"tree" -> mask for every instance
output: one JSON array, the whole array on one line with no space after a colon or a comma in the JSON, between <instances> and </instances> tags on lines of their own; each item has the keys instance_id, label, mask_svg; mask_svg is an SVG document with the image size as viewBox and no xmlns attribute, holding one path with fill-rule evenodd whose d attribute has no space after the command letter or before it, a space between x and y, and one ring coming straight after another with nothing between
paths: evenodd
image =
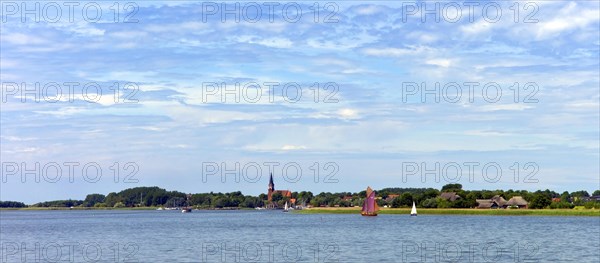
<instances>
[{"instance_id":1,"label":"tree","mask_svg":"<svg viewBox=\"0 0 600 263\"><path fill-rule=\"evenodd\" d=\"M428 199L427 199L422 202L421 201L421 206L425 208L437 208L437 199L435 198L430 198Z\"/></svg>"},{"instance_id":2,"label":"tree","mask_svg":"<svg viewBox=\"0 0 600 263\"><path fill-rule=\"evenodd\" d=\"M460 184L447 184L442 187L441 192L454 192L462 190L462 185Z\"/></svg>"},{"instance_id":3,"label":"tree","mask_svg":"<svg viewBox=\"0 0 600 263\"><path fill-rule=\"evenodd\" d=\"M438 197L437 199L436 197L437 208L450 208L451 206L451 202L445 199Z\"/></svg>"},{"instance_id":4,"label":"tree","mask_svg":"<svg viewBox=\"0 0 600 263\"><path fill-rule=\"evenodd\" d=\"M593 192L592 196L599 196L600 194L600 190L597 190Z\"/></svg>"},{"instance_id":5,"label":"tree","mask_svg":"<svg viewBox=\"0 0 600 263\"><path fill-rule=\"evenodd\" d=\"M571 196L580 198L581 197L588 197L590 196L588 192L584 190L580 191L573 192L572 191Z\"/></svg>"},{"instance_id":6,"label":"tree","mask_svg":"<svg viewBox=\"0 0 600 263\"><path fill-rule=\"evenodd\" d=\"M550 204L550 208L553 209L570 209L574 208L574 205L568 202L562 201L560 202L553 202Z\"/></svg>"},{"instance_id":7,"label":"tree","mask_svg":"<svg viewBox=\"0 0 600 263\"><path fill-rule=\"evenodd\" d=\"M568 191L565 191L561 194L560 199L561 197L561 202L570 202L571 198L571 196Z\"/></svg>"},{"instance_id":8,"label":"tree","mask_svg":"<svg viewBox=\"0 0 600 263\"><path fill-rule=\"evenodd\" d=\"M89 207L95 206L96 203L102 203L104 202L106 197L102 194L90 194L86 196L86 197L83 204L84 206Z\"/></svg>"},{"instance_id":9,"label":"tree","mask_svg":"<svg viewBox=\"0 0 600 263\"><path fill-rule=\"evenodd\" d=\"M533 199L529 205L530 208L537 209L542 209L548 206L552 203L551 198L545 194L539 193L541 194L536 194Z\"/></svg>"},{"instance_id":10,"label":"tree","mask_svg":"<svg viewBox=\"0 0 600 263\"><path fill-rule=\"evenodd\" d=\"M106 197L104 203L109 207L113 207L116 203L121 201L120 197L114 192L110 192Z\"/></svg>"},{"instance_id":11,"label":"tree","mask_svg":"<svg viewBox=\"0 0 600 263\"><path fill-rule=\"evenodd\" d=\"M413 198L412 194L410 193L403 193L400 197L401 200L400 203L403 206L412 206Z\"/></svg>"},{"instance_id":12,"label":"tree","mask_svg":"<svg viewBox=\"0 0 600 263\"><path fill-rule=\"evenodd\" d=\"M426 190L425 190L422 197L424 199L435 198L439 195L439 191L436 189L430 188Z\"/></svg>"},{"instance_id":13,"label":"tree","mask_svg":"<svg viewBox=\"0 0 600 263\"><path fill-rule=\"evenodd\" d=\"M11 201L0 201L0 207L5 208L22 208L27 206L25 204L21 202Z\"/></svg>"},{"instance_id":14,"label":"tree","mask_svg":"<svg viewBox=\"0 0 600 263\"><path fill-rule=\"evenodd\" d=\"M277 202L283 199L283 196L280 192L276 192L271 195L271 197L273 202Z\"/></svg>"}]
</instances>

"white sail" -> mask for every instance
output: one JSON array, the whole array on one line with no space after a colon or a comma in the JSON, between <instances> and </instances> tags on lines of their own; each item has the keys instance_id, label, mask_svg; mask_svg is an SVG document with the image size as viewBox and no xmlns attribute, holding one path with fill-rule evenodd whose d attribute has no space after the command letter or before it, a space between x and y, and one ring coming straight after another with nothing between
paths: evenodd
<instances>
[{"instance_id":1,"label":"white sail","mask_svg":"<svg viewBox=\"0 0 600 263\"><path fill-rule=\"evenodd\" d=\"M286 201L284 208L284 210L288 210L288 204Z\"/></svg>"},{"instance_id":2,"label":"white sail","mask_svg":"<svg viewBox=\"0 0 600 263\"><path fill-rule=\"evenodd\" d=\"M415 203L413 202L412 210L411 211L411 215L417 215L417 212Z\"/></svg>"}]
</instances>

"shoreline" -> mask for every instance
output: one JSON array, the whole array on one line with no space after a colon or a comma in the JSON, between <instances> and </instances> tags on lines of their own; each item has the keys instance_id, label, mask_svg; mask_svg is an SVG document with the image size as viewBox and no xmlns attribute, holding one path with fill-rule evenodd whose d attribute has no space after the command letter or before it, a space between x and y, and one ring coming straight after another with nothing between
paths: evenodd
<instances>
[{"instance_id":1,"label":"shoreline","mask_svg":"<svg viewBox=\"0 0 600 263\"><path fill-rule=\"evenodd\" d=\"M471 209L449 208L420 208L417 214L424 215L471 215L504 216L596 216L600 216L600 209ZM66 211L105 210L121 210L125 211L130 210L144 210L146 211L155 210L159 207L133 207L111 208L85 207L76 207L72 208L64 207L30 207L26 208L0 208L0 211ZM317 208L306 208L302 210L296 210L291 213L298 214L360 214L360 207L321 207ZM410 215L410 208L381 208L378 214L406 215ZM247 211L255 209L241 208L212 208L210 209L196 209L194 210L215 211L228 211L243 210Z\"/></svg>"},{"instance_id":2,"label":"shoreline","mask_svg":"<svg viewBox=\"0 0 600 263\"><path fill-rule=\"evenodd\" d=\"M67 207L27 207L25 208L0 208L0 211L52 211L59 210L70 211L75 210L79 211L92 210L145 210L149 211L156 210L160 207L75 207L71 208ZM194 210L219 211L247 210L253 210L255 209L245 208L232 207L230 208L203 208L199 209L193 208ZM180 209L166 210L158 210L161 211L180 211Z\"/></svg>"},{"instance_id":3,"label":"shoreline","mask_svg":"<svg viewBox=\"0 0 600 263\"><path fill-rule=\"evenodd\" d=\"M418 209L418 214L423 215L477 215L500 216L600 216L600 209L471 209L449 208L431 208L429 209L423 208ZM360 214L360 207L346 208L324 208L320 207L294 211L295 213L304 214ZM381 208L378 214L386 214L409 215L411 210L410 208Z\"/></svg>"}]
</instances>

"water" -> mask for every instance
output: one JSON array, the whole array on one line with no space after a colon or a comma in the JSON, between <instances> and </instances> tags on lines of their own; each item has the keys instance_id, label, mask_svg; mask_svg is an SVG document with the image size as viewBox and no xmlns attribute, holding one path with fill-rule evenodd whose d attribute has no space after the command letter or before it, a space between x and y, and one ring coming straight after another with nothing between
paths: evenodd
<instances>
[{"instance_id":1,"label":"water","mask_svg":"<svg viewBox=\"0 0 600 263\"><path fill-rule=\"evenodd\" d=\"M186 214L174 211L0 211L1 262L36 262L129 262L369 262L600 262L600 217L488 216L466 216L422 215L415 217L404 215L381 215L377 217L363 217L359 215L305 215L275 211L196 211Z\"/></svg>"}]
</instances>

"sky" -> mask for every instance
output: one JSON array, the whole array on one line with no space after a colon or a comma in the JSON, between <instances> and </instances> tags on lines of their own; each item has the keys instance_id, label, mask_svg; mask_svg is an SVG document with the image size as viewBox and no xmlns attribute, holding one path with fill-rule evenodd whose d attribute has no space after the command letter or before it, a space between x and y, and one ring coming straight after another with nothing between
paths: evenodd
<instances>
[{"instance_id":1,"label":"sky","mask_svg":"<svg viewBox=\"0 0 600 263\"><path fill-rule=\"evenodd\" d=\"M319 192L359 192L370 186L375 189L390 187L440 187L448 183L461 183L464 189L550 189L558 192L600 189L600 9L598 1L403 2L399 1L255 2L134 1L130 2L16 2L2 2L0 73L2 91L0 139L2 168L0 199L30 203L61 199L83 199L89 192L106 194L137 186L154 186L191 193L240 191L254 195L266 192L269 173L273 173L276 189Z\"/></svg>"}]
</instances>

